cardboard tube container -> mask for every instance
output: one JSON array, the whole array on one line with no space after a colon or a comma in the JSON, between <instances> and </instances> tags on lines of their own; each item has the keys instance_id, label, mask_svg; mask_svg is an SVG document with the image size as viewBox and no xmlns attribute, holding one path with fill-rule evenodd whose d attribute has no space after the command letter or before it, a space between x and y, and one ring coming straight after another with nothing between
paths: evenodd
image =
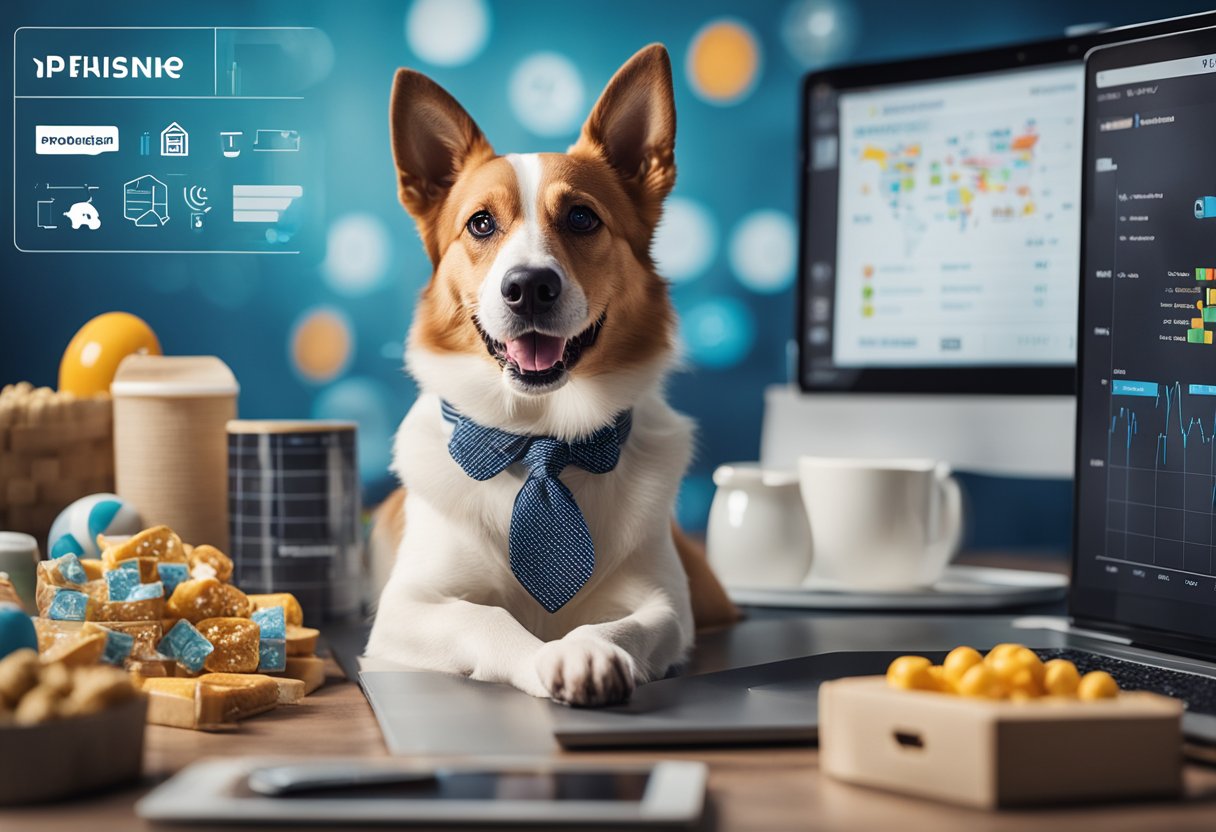
<instances>
[{"instance_id":1,"label":"cardboard tube container","mask_svg":"<svg viewBox=\"0 0 1216 832\"><path fill-rule=\"evenodd\" d=\"M227 552L229 548L227 422L236 417L239 387L228 365L214 356L176 357L133 355L121 362L110 390L114 403L115 492L137 508L147 525L170 525L188 544L211 544Z\"/></svg>"}]
</instances>

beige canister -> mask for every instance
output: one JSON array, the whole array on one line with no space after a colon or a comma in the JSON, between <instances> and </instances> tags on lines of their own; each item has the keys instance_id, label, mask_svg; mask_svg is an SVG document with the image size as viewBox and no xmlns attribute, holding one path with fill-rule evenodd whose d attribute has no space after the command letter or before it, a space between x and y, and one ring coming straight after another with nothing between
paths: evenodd
<instances>
[{"instance_id":1,"label":"beige canister","mask_svg":"<svg viewBox=\"0 0 1216 832\"><path fill-rule=\"evenodd\" d=\"M122 360L111 387L114 409L115 492L136 507L148 525L167 524L190 544L212 544L226 551L229 547L228 469L226 423L237 415L238 385L231 369L215 356L174 357L134 355Z\"/></svg>"}]
</instances>

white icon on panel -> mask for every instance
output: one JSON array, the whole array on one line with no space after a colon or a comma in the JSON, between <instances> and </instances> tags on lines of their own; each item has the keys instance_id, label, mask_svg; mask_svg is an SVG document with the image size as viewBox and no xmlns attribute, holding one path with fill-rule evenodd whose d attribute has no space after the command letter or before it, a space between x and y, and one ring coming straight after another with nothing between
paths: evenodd
<instances>
[{"instance_id":1,"label":"white icon on panel","mask_svg":"<svg viewBox=\"0 0 1216 832\"><path fill-rule=\"evenodd\" d=\"M55 199L37 200L37 227L45 229L53 229L58 227L52 207Z\"/></svg>"},{"instance_id":2,"label":"white icon on panel","mask_svg":"<svg viewBox=\"0 0 1216 832\"><path fill-rule=\"evenodd\" d=\"M297 152L300 147L300 137L298 131L292 130L258 129L255 134L253 150L257 152Z\"/></svg>"},{"instance_id":3,"label":"white icon on panel","mask_svg":"<svg viewBox=\"0 0 1216 832\"><path fill-rule=\"evenodd\" d=\"M303 188L297 185L233 185L233 222L256 222L273 223L278 222L282 213L287 210L293 200L302 196Z\"/></svg>"},{"instance_id":4,"label":"white icon on panel","mask_svg":"<svg viewBox=\"0 0 1216 832\"><path fill-rule=\"evenodd\" d=\"M83 225L94 231L101 226L100 218L96 209L92 204L93 192L99 190L99 186L81 185L55 185L48 183L39 183L35 185L35 191L74 191L78 193L71 195L73 199L68 211L61 212L54 209L55 198L36 199L36 223L38 228L49 229L58 228L59 216L69 217L73 229L78 229Z\"/></svg>"},{"instance_id":5,"label":"white icon on panel","mask_svg":"<svg viewBox=\"0 0 1216 832\"><path fill-rule=\"evenodd\" d=\"M166 184L150 174L146 174L124 184L123 204L124 208L124 217L139 227L160 227L169 221L168 204L168 190Z\"/></svg>"},{"instance_id":6,"label":"white icon on panel","mask_svg":"<svg viewBox=\"0 0 1216 832\"><path fill-rule=\"evenodd\" d=\"M240 156L241 149L238 145L238 139L243 136L243 132L239 131L220 131L221 148L223 156L227 158L236 158Z\"/></svg>"},{"instance_id":7,"label":"white icon on panel","mask_svg":"<svg viewBox=\"0 0 1216 832\"><path fill-rule=\"evenodd\" d=\"M189 137L187 131L176 122L172 123L162 131L160 137L160 152L161 156L184 157L189 156Z\"/></svg>"},{"instance_id":8,"label":"white icon on panel","mask_svg":"<svg viewBox=\"0 0 1216 832\"><path fill-rule=\"evenodd\" d=\"M101 227L101 221L98 211L92 204L92 196L87 201L74 203L68 211L64 212L64 216L70 220L72 229L77 230L83 226L95 231Z\"/></svg>"},{"instance_id":9,"label":"white icon on panel","mask_svg":"<svg viewBox=\"0 0 1216 832\"><path fill-rule=\"evenodd\" d=\"M209 200L206 187L196 186L183 187L183 200L191 211L190 216L190 226L193 231L200 231L204 228L205 216L213 208L208 204Z\"/></svg>"}]
</instances>

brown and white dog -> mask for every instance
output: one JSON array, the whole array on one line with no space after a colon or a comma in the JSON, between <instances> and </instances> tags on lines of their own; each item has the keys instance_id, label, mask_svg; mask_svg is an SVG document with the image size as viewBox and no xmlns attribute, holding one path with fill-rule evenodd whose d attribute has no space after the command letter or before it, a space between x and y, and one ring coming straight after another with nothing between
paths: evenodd
<instances>
[{"instance_id":1,"label":"brown and white dog","mask_svg":"<svg viewBox=\"0 0 1216 832\"><path fill-rule=\"evenodd\" d=\"M675 496L692 451L692 424L664 401L663 384L676 356L676 322L665 281L656 273L649 251L664 199L674 184L675 115L669 57L661 45L651 45L634 55L611 79L569 152L497 156L473 120L449 94L424 75L402 68L396 75L389 114L401 201L415 220L435 272L420 298L406 346L406 363L421 392L396 435L393 467L405 487L382 508L372 548L394 558L365 654L410 666L508 683L531 694L582 706L626 700L636 684L661 676L685 658L694 638L694 605L700 625L733 620L734 612L699 552L670 522ZM518 583L506 559L513 503L528 472L518 463L483 483L470 478L448 453L452 428L440 413L443 400L477 423L517 434L569 441L591 434L631 409L632 429L613 471L596 474L570 465L561 475L586 519L595 550L594 572L574 597L551 614Z\"/></svg>"}]
</instances>

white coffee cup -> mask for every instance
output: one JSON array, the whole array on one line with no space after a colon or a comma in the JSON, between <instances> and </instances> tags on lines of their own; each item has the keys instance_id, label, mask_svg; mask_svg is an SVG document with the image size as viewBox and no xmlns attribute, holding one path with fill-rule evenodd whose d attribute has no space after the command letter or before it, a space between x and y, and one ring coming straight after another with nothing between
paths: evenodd
<instances>
[{"instance_id":1,"label":"white coffee cup","mask_svg":"<svg viewBox=\"0 0 1216 832\"><path fill-rule=\"evenodd\" d=\"M946 464L926 459L899 460L802 457L799 461L801 495L810 523L815 553L806 585L818 587L873 591L894 591L928 587L937 581L956 552L962 532L962 501L960 487Z\"/></svg>"}]
</instances>

